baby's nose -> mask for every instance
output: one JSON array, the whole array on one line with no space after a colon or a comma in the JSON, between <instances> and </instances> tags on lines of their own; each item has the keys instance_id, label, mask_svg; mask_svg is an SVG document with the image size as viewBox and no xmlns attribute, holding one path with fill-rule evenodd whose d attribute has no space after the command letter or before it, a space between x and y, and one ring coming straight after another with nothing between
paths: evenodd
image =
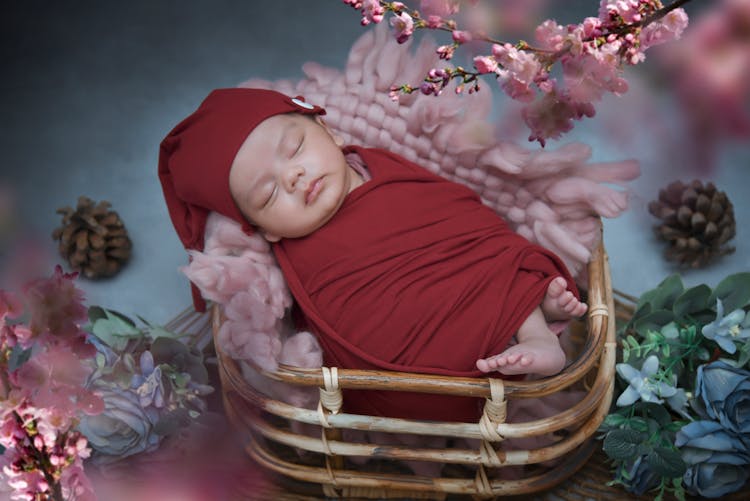
<instances>
[{"instance_id":1,"label":"baby's nose","mask_svg":"<svg viewBox=\"0 0 750 501\"><path fill-rule=\"evenodd\" d=\"M287 189L291 191L295 189L300 187L299 185L304 174L304 169L297 167L293 167L288 170L285 177L286 181Z\"/></svg>"}]
</instances>

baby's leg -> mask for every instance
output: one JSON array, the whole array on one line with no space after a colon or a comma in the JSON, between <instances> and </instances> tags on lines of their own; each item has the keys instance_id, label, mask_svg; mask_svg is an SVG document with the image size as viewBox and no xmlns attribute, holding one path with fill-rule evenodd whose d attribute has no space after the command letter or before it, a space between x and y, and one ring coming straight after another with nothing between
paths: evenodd
<instances>
[{"instance_id":1,"label":"baby's leg","mask_svg":"<svg viewBox=\"0 0 750 501\"><path fill-rule=\"evenodd\" d=\"M521 325L517 334L518 344L510 347L500 354L476 361L477 368L483 372L497 371L506 375L530 373L544 375L552 375L561 371L565 363L565 355L560 345L557 335L571 318L578 317L585 313L587 305L578 300L573 293L567 290L567 281L561 277L557 277L551 281L546 294L542 302Z\"/></svg>"},{"instance_id":2,"label":"baby's leg","mask_svg":"<svg viewBox=\"0 0 750 501\"><path fill-rule=\"evenodd\" d=\"M495 355L485 359L481 359L476 362L477 368L483 372L497 371L506 375L533 373L543 375L553 375L559 373L565 365L566 357L561 347L557 336L549 328L541 308L537 307L522 324L517 334L518 344L511 346L499 355Z\"/></svg>"}]
</instances>

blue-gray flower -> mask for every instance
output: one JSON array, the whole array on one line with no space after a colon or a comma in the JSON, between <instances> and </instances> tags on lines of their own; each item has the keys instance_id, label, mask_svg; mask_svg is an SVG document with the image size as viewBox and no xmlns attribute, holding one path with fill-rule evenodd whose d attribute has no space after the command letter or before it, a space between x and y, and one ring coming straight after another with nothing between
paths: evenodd
<instances>
[{"instance_id":1,"label":"blue-gray flower","mask_svg":"<svg viewBox=\"0 0 750 501\"><path fill-rule=\"evenodd\" d=\"M161 408L165 406L165 391L161 366L154 366L154 360L150 351L144 351L140 357L139 362L141 374L134 374L131 381L131 387L139 395L140 404L143 408L153 405L154 407Z\"/></svg>"},{"instance_id":2,"label":"blue-gray flower","mask_svg":"<svg viewBox=\"0 0 750 501\"><path fill-rule=\"evenodd\" d=\"M721 424L713 421L694 421L684 426L676 435L675 444L680 449L682 456L688 467L683 479L685 487L691 492L704 497L715 498L735 491L742 487L749 477L750 454L746 444L736 435L724 429Z\"/></svg>"},{"instance_id":3,"label":"blue-gray flower","mask_svg":"<svg viewBox=\"0 0 750 501\"><path fill-rule=\"evenodd\" d=\"M625 363L621 363L616 365L617 372L629 385L617 400L617 406L625 406L633 404L640 399L646 402L663 403L661 397L669 398L675 395L677 390L674 386L652 378L657 373L659 366L659 360L657 356L651 355L644 361L640 371L630 365Z\"/></svg>"},{"instance_id":4,"label":"blue-gray flower","mask_svg":"<svg viewBox=\"0 0 750 501\"><path fill-rule=\"evenodd\" d=\"M736 433L746 435L750 434L750 371L738 368L722 361L717 361L699 366L697 371L695 395L698 402L703 404L705 413L709 418L719 421L723 427Z\"/></svg>"},{"instance_id":5,"label":"blue-gray flower","mask_svg":"<svg viewBox=\"0 0 750 501\"><path fill-rule=\"evenodd\" d=\"M747 315L743 309L737 309L725 316L722 301L717 298L717 307L716 320L706 325L702 329L702 333L705 337L714 341L726 352L732 354L736 353L737 347L735 341L745 340L750 338L750 315Z\"/></svg>"},{"instance_id":6,"label":"blue-gray flower","mask_svg":"<svg viewBox=\"0 0 750 501\"><path fill-rule=\"evenodd\" d=\"M625 487L627 491L638 495L642 495L647 491L655 487L659 484L660 477L652 469L645 460L645 455L640 455L632 463L626 466L629 477Z\"/></svg>"},{"instance_id":7,"label":"blue-gray flower","mask_svg":"<svg viewBox=\"0 0 750 501\"><path fill-rule=\"evenodd\" d=\"M137 453L151 451L157 448L161 437L154 432L154 424L159 420L155 409L144 410L141 406L137 395L132 390L120 388L114 385L96 385L96 390L104 400L105 408L104 412L94 416L84 415L79 423L78 428L87 438L92 448L98 452L97 461L104 463L116 461Z\"/></svg>"}]
</instances>

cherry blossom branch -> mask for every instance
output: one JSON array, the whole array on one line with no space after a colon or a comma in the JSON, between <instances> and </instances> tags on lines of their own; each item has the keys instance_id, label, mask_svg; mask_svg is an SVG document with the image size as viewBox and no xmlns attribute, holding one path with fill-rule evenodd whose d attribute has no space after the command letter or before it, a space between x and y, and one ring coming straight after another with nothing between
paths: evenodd
<instances>
[{"instance_id":1,"label":"cherry blossom branch","mask_svg":"<svg viewBox=\"0 0 750 501\"><path fill-rule=\"evenodd\" d=\"M461 45L474 41L491 44L491 53L473 57L473 70L448 65L431 69L420 85L404 84L390 88L390 97L396 101L401 94L409 94L419 90L422 94L438 96L452 83L456 83L454 91L461 94L468 86L468 93L478 92L480 79L485 75L493 75L510 98L527 103L520 112L531 131L529 140L537 140L543 147L547 139L557 138L574 127L572 121L595 115L594 105L606 91L619 95L627 91L627 81L621 77L624 65L633 65L645 60L644 50L652 46L679 38L687 23L687 15L680 7L691 0L676 0L665 7L660 0L601 0L598 17L588 17L578 25L561 26L551 19L538 26L535 33L539 46L533 47L523 40L513 44L500 41L485 34L458 29L457 21L435 14L424 17L417 10L399 2L376 0L342 0L347 4L361 11L361 25L381 22L387 13L391 13L390 24L397 42L405 43L417 28L452 32L452 43L437 47L436 52L441 60L449 61ZM458 2L442 2L443 13L454 14L458 11ZM562 83L550 75L557 62L562 68ZM420 7L428 7L436 2L421 0Z\"/></svg>"}]
</instances>

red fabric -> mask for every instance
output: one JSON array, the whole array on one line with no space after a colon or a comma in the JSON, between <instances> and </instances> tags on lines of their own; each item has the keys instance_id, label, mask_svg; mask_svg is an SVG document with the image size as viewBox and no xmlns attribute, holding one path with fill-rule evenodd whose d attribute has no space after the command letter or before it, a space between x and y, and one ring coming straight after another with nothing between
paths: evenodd
<instances>
[{"instance_id":1,"label":"red fabric","mask_svg":"<svg viewBox=\"0 0 750 501\"><path fill-rule=\"evenodd\" d=\"M500 353L532 310L540 304L550 280L559 275L574 283L562 261L549 251L531 243L515 233L468 188L446 180L398 156L382 150L349 147L361 156L374 178L351 193L334 218L311 235L297 239L283 239L273 247L288 284L311 328L316 332L324 349L326 364L345 368L378 369L460 376L482 376L475 366L476 359ZM478 399L468 398L367 391L346 391L345 408L348 412L418 419L474 421L480 416Z\"/></svg>"},{"instance_id":2,"label":"red fabric","mask_svg":"<svg viewBox=\"0 0 750 501\"><path fill-rule=\"evenodd\" d=\"M231 88L213 90L201 104L196 111L182 121L165 137L160 146L158 173L171 219L179 237L186 249L203 250L205 227L208 215L213 210L242 224L245 231L250 234L253 228L248 224L235 204L229 189L229 171L238 150L252 130L265 119L281 113L325 114L324 110L317 106L307 105L302 97L293 98L277 92L263 89ZM205 304L197 288L193 286L193 299L196 310L205 311Z\"/></svg>"}]
</instances>

